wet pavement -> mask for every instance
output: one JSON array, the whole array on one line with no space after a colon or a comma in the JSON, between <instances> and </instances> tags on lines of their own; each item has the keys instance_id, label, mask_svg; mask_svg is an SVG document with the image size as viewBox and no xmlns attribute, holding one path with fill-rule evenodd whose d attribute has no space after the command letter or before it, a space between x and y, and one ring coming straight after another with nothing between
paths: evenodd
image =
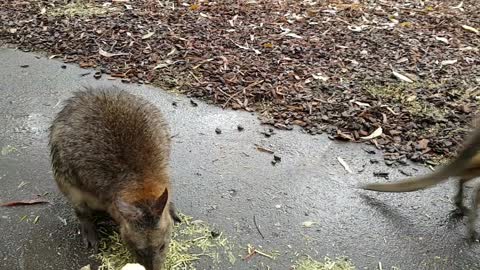
<instances>
[{"instance_id":1,"label":"wet pavement","mask_svg":"<svg viewBox=\"0 0 480 270\"><path fill-rule=\"evenodd\" d=\"M62 69L63 63L41 56L0 48L0 149L0 202L40 197L50 200L53 204L0 208L0 269L77 269L91 262L91 252L83 248L73 213L57 190L50 170L47 145L47 128L54 114L62 108L60 102L81 86L118 85L134 93L148 98L162 109L175 135L171 161L176 205L183 213L208 222L227 235L241 248L251 244L267 251L278 251L279 256L274 260L258 256L247 262L239 260L235 265L220 265L214 269L289 269L297 255L309 255L319 260L325 257L347 256L360 269L480 269L478 245L470 246L466 243L465 220L454 222L450 217L454 187L450 182L428 190L404 194L380 194L356 189L356 184L371 181L388 181L372 175L377 172L389 172L389 180L395 180L405 176L400 171L415 174L426 172L427 168L411 165L400 167L389 167L384 164L381 153L367 145L336 142L328 139L326 135L310 136L296 130L287 132L275 130L275 134L267 138L262 132L269 128L261 125L255 115L245 112L226 110L197 101L198 106L193 106L188 98L145 86L126 85L116 81L98 80L81 74L92 71L69 65ZM257 145L274 151L282 160L273 166L274 155L257 150ZM353 173L348 173L338 160L339 156L349 165ZM316 222L310 228L302 226L304 221ZM254 216L264 238L260 235L253 221ZM238 125L244 126L243 132L237 129ZM222 130L220 135L215 132L216 127ZM365 150L375 150L373 155Z\"/></svg>"}]
</instances>

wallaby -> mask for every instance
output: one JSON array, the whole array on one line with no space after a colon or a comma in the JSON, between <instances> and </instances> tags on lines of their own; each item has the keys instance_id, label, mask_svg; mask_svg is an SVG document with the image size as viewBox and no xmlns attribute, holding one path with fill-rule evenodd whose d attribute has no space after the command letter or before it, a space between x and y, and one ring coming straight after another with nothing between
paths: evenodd
<instances>
[{"instance_id":1,"label":"wallaby","mask_svg":"<svg viewBox=\"0 0 480 270\"><path fill-rule=\"evenodd\" d=\"M467 212L463 202L464 184L473 179L480 176L480 128L475 128L472 132L464 147L453 161L446 165L437 169L432 173L425 175L408 178L395 183L387 183L383 184L377 183L364 185L360 187L361 189L383 192L411 192L430 187L445 181L450 177L459 177L458 184L458 190L454 198L454 202L461 214ZM477 216L477 212L480 202L480 188L477 188L474 197L472 209L469 214L468 230L471 238L476 238L475 223Z\"/></svg>"},{"instance_id":2,"label":"wallaby","mask_svg":"<svg viewBox=\"0 0 480 270\"><path fill-rule=\"evenodd\" d=\"M79 220L84 243L96 249L98 244L97 233L93 215L94 211L106 211L119 225L121 237L136 257L139 263L149 270L162 270L169 245L174 221L179 221L171 201L172 193L169 175L170 136L168 126L159 109L144 99L116 88L87 88L77 92L65 102L64 108L57 114L50 128L49 143L54 177L59 188L72 205Z\"/></svg>"}]
</instances>

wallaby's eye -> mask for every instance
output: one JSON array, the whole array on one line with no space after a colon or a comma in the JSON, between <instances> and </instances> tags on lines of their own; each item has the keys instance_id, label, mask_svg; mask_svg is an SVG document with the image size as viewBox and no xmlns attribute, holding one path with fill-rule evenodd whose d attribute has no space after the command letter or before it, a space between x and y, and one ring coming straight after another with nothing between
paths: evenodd
<instances>
[{"instance_id":1,"label":"wallaby's eye","mask_svg":"<svg viewBox=\"0 0 480 270\"><path fill-rule=\"evenodd\" d=\"M165 248L165 244L164 244L160 246L159 249L161 251L163 251Z\"/></svg>"}]
</instances>

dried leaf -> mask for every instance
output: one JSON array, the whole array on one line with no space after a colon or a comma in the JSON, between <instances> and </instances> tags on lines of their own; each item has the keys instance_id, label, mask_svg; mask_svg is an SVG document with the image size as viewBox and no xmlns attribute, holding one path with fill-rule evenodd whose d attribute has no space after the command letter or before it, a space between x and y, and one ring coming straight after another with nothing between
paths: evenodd
<instances>
[{"instance_id":1,"label":"dried leaf","mask_svg":"<svg viewBox=\"0 0 480 270\"><path fill-rule=\"evenodd\" d=\"M351 25L352 26L348 26L348 29L352 31L353 32L360 32L362 31L367 27L363 25L361 26L359 26Z\"/></svg>"},{"instance_id":2,"label":"dried leaf","mask_svg":"<svg viewBox=\"0 0 480 270\"><path fill-rule=\"evenodd\" d=\"M316 73L318 74L312 74L312 76L315 80L319 80L324 81L324 82L329 80L329 77L324 75L320 73Z\"/></svg>"},{"instance_id":3,"label":"dried leaf","mask_svg":"<svg viewBox=\"0 0 480 270\"><path fill-rule=\"evenodd\" d=\"M462 25L462 28L468 31L472 32L476 34L479 34L479 30L473 27L466 25Z\"/></svg>"},{"instance_id":4,"label":"dried leaf","mask_svg":"<svg viewBox=\"0 0 480 270\"><path fill-rule=\"evenodd\" d=\"M263 46L265 48L273 48L273 44L271 43L264 43Z\"/></svg>"},{"instance_id":5,"label":"dried leaf","mask_svg":"<svg viewBox=\"0 0 480 270\"><path fill-rule=\"evenodd\" d=\"M478 52L479 50L479 49L475 47L468 46L466 47L459 48L460 51L473 51Z\"/></svg>"},{"instance_id":6,"label":"dried leaf","mask_svg":"<svg viewBox=\"0 0 480 270\"><path fill-rule=\"evenodd\" d=\"M450 65L457 63L459 61L456 59L452 60L446 60L441 62L442 67L443 66Z\"/></svg>"},{"instance_id":7,"label":"dried leaf","mask_svg":"<svg viewBox=\"0 0 480 270\"><path fill-rule=\"evenodd\" d=\"M10 28L8 31L8 32L13 34L17 32L17 29L15 28Z\"/></svg>"},{"instance_id":8,"label":"dried leaf","mask_svg":"<svg viewBox=\"0 0 480 270\"><path fill-rule=\"evenodd\" d=\"M337 130L337 138L338 138L350 141L354 141L354 138L350 135L345 133L340 130Z\"/></svg>"},{"instance_id":9,"label":"dried leaf","mask_svg":"<svg viewBox=\"0 0 480 270\"><path fill-rule=\"evenodd\" d=\"M449 42L447 38L443 37L435 37L436 40L442 42L446 44L449 44Z\"/></svg>"},{"instance_id":10,"label":"dried leaf","mask_svg":"<svg viewBox=\"0 0 480 270\"><path fill-rule=\"evenodd\" d=\"M40 14L42 14L42 15L46 13L46 8L44 7L43 6L40 10Z\"/></svg>"},{"instance_id":11,"label":"dried leaf","mask_svg":"<svg viewBox=\"0 0 480 270\"><path fill-rule=\"evenodd\" d=\"M155 69L153 70L161 69L166 67L170 65L166 63L161 63L163 64L159 64L153 68Z\"/></svg>"},{"instance_id":12,"label":"dried leaf","mask_svg":"<svg viewBox=\"0 0 480 270\"><path fill-rule=\"evenodd\" d=\"M13 201L0 204L1 207L9 207L16 206L29 205L40 204L49 203L49 201L41 199L34 199L30 200L25 200Z\"/></svg>"},{"instance_id":13,"label":"dried leaf","mask_svg":"<svg viewBox=\"0 0 480 270\"><path fill-rule=\"evenodd\" d=\"M167 54L167 58L168 57L176 53L177 51L175 47L173 47L169 53Z\"/></svg>"},{"instance_id":14,"label":"dried leaf","mask_svg":"<svg viewBox=\"0 0 480 270\"><path fill-rule=\"evenodd\" d=\"M100 55L108 58L118 56L129 55L126 53L110 53L106 51L105 51L101 48L99 48L99 53Z\"/></svg>"},{"instance_id":15,"label":"dried leaf","mask_svg":"<svg viewBox=\"0 0 480 270\"><path fill-rule=\"evenodd\" d=\"M235 43L232 41L234 44L235 45L240 48L246 50L254 51L257 54L261 54L261 52L260 51L253 48L249 48L247 43L247 46L243 46Z\"/></svg>"},{"instance_id":16,"label":"dried leaf","mask_svg":"<svg viewBox=\"0 0 480 270\"><path fill-rule=\"evenodd\" d=\"M286 36L299 39L303 39L303 37L294 33L289 32L291 33L286 33L285 36Z\"/></svg>"},{"instance_id":17,"label":"dried leaf","mask_svg":"<svg viewBox=\"0 0 480 270\"><path fill-rule=\"evenodd\" d=\"M142 40L147 39L153 36L155 32L150 32L142 36Z\"/></svg>"},{"instance_id":18,"label":"dried leaf","mask_svg":"<svg viewBox=\"0 0 480 270\"><path fill-rule=\"evenodd\" d=\"M337 157L337 159L344 168L348 173L353 174L353 172L350 168L348 164L340 157Z\"/></svg>"},{"instance_id":19,"label":"dried leaf","mask_svg":"<svg viewBox=\"0 0 480 270\"><path fill-rule=\"evenodd\" d=\"M413 83L413 81L409 78L408 77L397 72L393 70L392 71L394 76L399 79L406 82L411 83Z\"/></svg>"},{"instance_id":20,"label":"dried leaf","mask_svg":"<svg viewBox=\"0 0 480 270\"><path fill-rule=\"evenodd\" d=\"M192 4L192 6L191 4L189 8L191 11L195 11L199 9L200 7L200 5L198 4Z\"/></svg>"},{"instance_id":21,"label":"dried leaf","mask_svg":"<svg viewBox=\"0 0 480 270\"><path fill-rule=\"evenodd\" d=\"M370 107L371 105L370 104L357 101L352 102L358 105L358 106L365 107Z\"/></svg>"},{"instance_id":22,"label":"dried leaf","mask_svg":"<svg viewBox=\"0 0 480 270\"><path fill-rule=\"evenodd\" d=\"M376 130L369 135L364 137L359 137L366 140L368 140L373 139L382 135L383 134L383 130L382 127L378 127Z\"/></svg>"},{"instance_id":23,"label":"dried leaf","mask_svg":"<svg viewBox=\"0 0 480 270\"><path fill-rule=\"evenodd\" d=\"M462 10L463 5L463 1L461 2L456 6L452 6L451 9L461 9Z\"/></svg>"}]
</instances>

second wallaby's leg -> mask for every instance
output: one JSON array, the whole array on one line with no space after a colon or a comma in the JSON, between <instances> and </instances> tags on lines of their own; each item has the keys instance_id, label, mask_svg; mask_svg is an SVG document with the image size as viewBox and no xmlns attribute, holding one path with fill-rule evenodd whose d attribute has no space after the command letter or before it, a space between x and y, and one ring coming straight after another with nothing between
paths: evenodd
<instances>
[{"instance_id":1,"label":"second wallaby's leg","mask_svg":"<svg viewBox=\"0 0 480 270\"><path fill-rule=\"evenodd\" d=\"M458 181L458 185L457 192L454 198L454 203L457 208L458 213L464 215L465 215L468 213L468 209L465 207L463 198L464 194L464 184L472 179L468 178L462 178Z\"/></svg>"},{"instance_id":2,"label":"second wallaby's leg","mask_svg":"<svg viewBox=\"0 0 480 270\"><path fill-rule=\"evenodd\" d=\"M476 241L477 239L477 233L475 228L476 222L476 220L478 216L477 210L480 203L480 187L477 187L474 194L472 208L469 214L468 225L467 224L468 232L471 241Z\"/></svg>"},{"instance_id":3,"label":"second wallaby's leg","mask_svg":"<svg viewBox=\"0 0 480 270\"><path fill-rule=\"evenodd\" d=\"M80 223L80 229L84 244L87 248L92 247L96 252L98 249L98 239L96 227L93 213L95 212L86 205L85 203L74 205L74 209L77 217Z\"/></svg>"}]
</instances>

